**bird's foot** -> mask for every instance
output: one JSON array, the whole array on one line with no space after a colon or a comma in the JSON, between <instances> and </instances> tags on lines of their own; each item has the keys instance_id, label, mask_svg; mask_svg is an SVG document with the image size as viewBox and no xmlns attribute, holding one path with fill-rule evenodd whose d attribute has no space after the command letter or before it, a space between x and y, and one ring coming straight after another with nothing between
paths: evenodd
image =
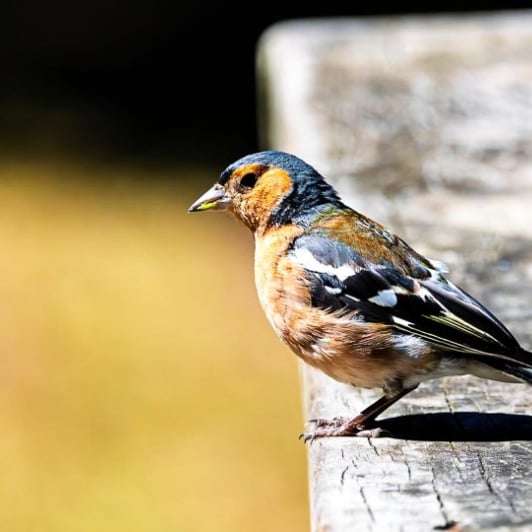
<instances>
[{"instance_id":1,"label":"bird's foot","mask_svg":"<svg viewBox=\"0 0 532 532\"><path fill-rule=\"evenodd\" d=\"M332 418L314 418L307 421L307 423L312 424L316 427L325 428L337 428L349 422L353 418L339 416Z\"/></svg>"},{"instance_id":2,"label":"bird's foot","mask_svg":"<svg viewBox=\"0 0 532 532\"><path fill-rule=\"evenodd\" d=\"M303 433L298 437L306 443L311 442L317 439L325 437L363 437L368 438L381 437L386 435L386 431L380 427L376 426L375 421L360 415L354 418L336 417L331 419L317 418L308 421L314 425L314 429Z\"/></svg>"}]
</instances>

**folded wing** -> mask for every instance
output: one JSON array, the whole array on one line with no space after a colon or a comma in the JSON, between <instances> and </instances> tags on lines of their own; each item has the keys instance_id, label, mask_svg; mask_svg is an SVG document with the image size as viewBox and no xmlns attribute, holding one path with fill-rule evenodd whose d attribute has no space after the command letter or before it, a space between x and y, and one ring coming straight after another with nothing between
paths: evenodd
<instances>
[{"instance_id":1,"label":"folded wing","mask_svg":"<svg viewBox=\"0 0 532 532\"><path fill-rule=\"evenodd\" d=\"M414 265L402 262L402 258L377 264L367 262L353 247L324 235L307 233L296 240L291 251L293 259L307 272L310 280L313 304L328 311L353 313L369 322L385 323L402 333L419 337L447 351L502 358L515 362L531 365L530 354L523 350L508 329L478 301L447 280L442 269L427 267L429 263Z\"/></svg>"}]
</instances>

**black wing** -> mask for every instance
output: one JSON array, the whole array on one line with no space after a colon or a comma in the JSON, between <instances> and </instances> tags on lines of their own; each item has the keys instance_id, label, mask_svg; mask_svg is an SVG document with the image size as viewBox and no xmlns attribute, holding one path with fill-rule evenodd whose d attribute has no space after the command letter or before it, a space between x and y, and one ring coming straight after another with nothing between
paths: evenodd
<instances>
[{"instance_id":1,"label":"black wing","mask_svg":"<svg viewBox=\"0 0 532 532\"><path fill-rule=\"evenodd\" d=\"M442 270L421 265L415 268L405 267L402 271L389 263L371 264L349 246L326 236L306 234L295 241L291 252L294 260L305 269L311 279L312 304L321 308L332 311L355 312L367 321L388 324L400 332L419 337L446 350L477 355L491 355L530 364L529 356L524 361L525 353L509 330L486 308L468 294L448 281Z\"/></svg>"}]
</instances>

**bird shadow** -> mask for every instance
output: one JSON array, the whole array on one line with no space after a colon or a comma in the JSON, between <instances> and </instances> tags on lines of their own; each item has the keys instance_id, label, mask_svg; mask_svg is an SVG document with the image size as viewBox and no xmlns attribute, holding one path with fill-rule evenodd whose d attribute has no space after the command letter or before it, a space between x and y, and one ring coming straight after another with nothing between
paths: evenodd
<instances>
[{"instance_id":1,"label":"bird shadow","mask_svg":"<svg viewBox=\"0 0 532 532\"><path fill-rule=\"evenodd\" d=\"M532 440L532 416L519 414L464 412L456 413L439 413L406 415L383 419L376 422L377 426L384 430L385 436L391 438L424 441L475 441L479 442L525 440Z\"/></svg>"}]
</instances>

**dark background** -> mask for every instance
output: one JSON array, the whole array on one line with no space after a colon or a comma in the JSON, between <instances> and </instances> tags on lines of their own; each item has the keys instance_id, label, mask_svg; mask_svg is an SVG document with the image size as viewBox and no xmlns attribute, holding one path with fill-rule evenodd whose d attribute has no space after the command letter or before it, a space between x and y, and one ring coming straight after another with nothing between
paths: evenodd
<instances>
[{"instance_id":1,"label":"dark background","mask_svg":"<svg viewBox=\"0 0 532 532\"><path fill-rule=\"evenodd\" d=\"M64 0L45 2L31 0L26 2L3 3L0 18L0 145L2 150L29 155L54 152L98 159L127 159L175 162L200 161L217 164L258 148L256 115L254 63L257 39L266 28L277 21L296 18L469 11L528 8L531 2L520 2L476 5L471 3L436 3L420 8L415 4L403 4L393 7L376 3L350 4L350 8L306 9L270 8L261 4L244 4L238 8L222 3L212 7L204 5L176 7L178 2L137 0L126 1L98 0L75 2Z\"/></svg>"}]
</instances>

